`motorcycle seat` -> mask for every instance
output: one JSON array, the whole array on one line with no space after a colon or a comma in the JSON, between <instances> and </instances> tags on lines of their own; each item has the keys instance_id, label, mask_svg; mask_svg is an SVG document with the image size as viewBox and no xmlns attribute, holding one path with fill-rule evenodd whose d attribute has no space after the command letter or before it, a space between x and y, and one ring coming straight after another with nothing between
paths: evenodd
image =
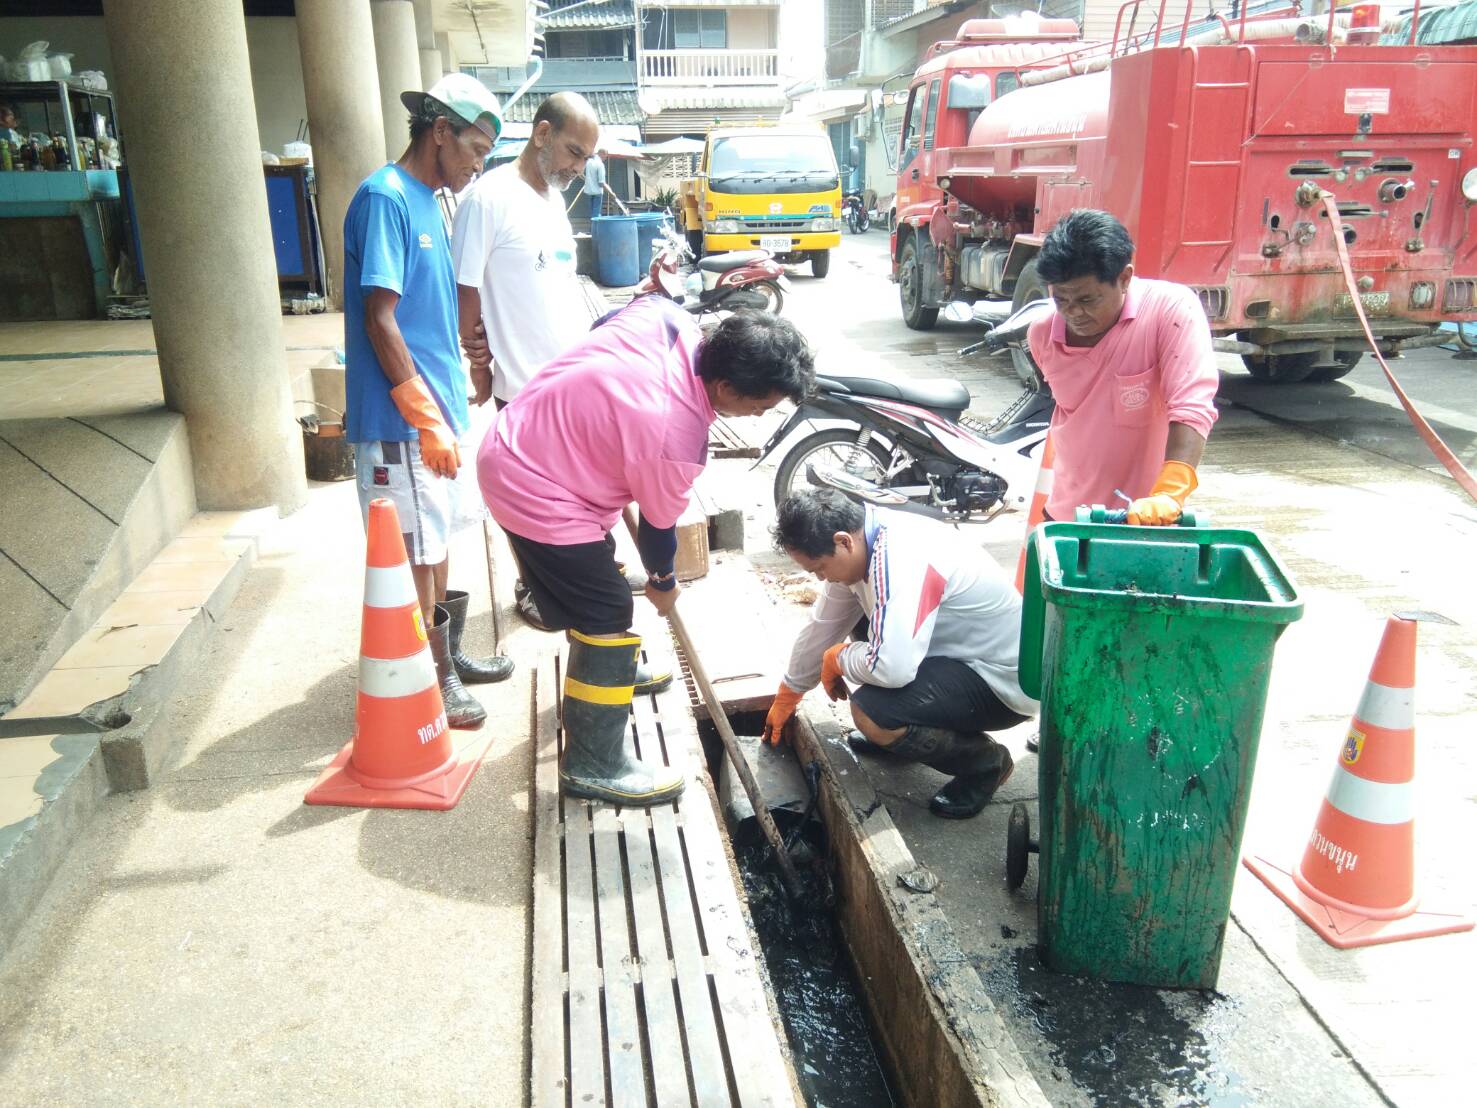
<instances>
[{"instance_id":1,"label":"motorcycle seat","mask_svg":"<svg viewBox=\"0 0 1477 1108\"><path fill-rule=\"evenodd\" d=\"M957 418L968 406L971 398L967 387L956 381L946 379L897 381L879 378L831 375L818 378L817 385L822 388L840 386L839 391L908 403Z\"/></svg>"},{"instance_id":2,"label":"motorcycle seat","mask_svg":"<svg viewBox=\"0 0 1477 1108\"><path fill-rule=\"evenodd\" d=\"M737 251L703 257L698 263L698 268L703 271L713 273L723 273L742 266L765 260L770 256L767 251L757 250Z\"/></svg>"}]
</instances>

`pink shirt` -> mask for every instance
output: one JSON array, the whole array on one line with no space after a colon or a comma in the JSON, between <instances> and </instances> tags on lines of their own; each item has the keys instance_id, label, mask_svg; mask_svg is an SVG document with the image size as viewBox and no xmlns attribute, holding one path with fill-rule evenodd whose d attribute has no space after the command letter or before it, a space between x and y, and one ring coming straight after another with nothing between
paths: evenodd
<instances>
[{"instance_id":1,"label":"pink shirt","mask_svg":"<svg viewBox=\"0 0 1477 1108\"><path fill-rule=\"evenodd\" d=\"M1032 324L1028 337L1030 351L1057 400L1051 428L1056 453L1053 488L1045 508L1053 519L1071 521L1078 505L1102 504L1110 508L1127 507L1114 492L1120 489L1131 498L1148 496L1162 468L1169 423L1183 423L1207 437L1217 417L1214 401L1219 381L1208 324L1197 296L1190 288L1166 281L1132 278L1119 321L1092 347L1068 346L1064 320L1056 312Z\"/></svg>"},{"instance_id":2,"label":"pink shirt","mask_svg":"<svg viewBox=\"0 0 1477 1108\"><path fill-rule=\"evenodd\" d=\"M615 525L624 507L635 501L644 520L659 528L673 526L686 508L692 484L707 462L708 429L715 416L701 379L695 374L695 356L701 335L696 319L664 298L649 296L637 299L542 368L497 416L478 453L477 472L483 496L498 525L524 538L556 546L598 541Z\"/></svg>"}]
</instances>

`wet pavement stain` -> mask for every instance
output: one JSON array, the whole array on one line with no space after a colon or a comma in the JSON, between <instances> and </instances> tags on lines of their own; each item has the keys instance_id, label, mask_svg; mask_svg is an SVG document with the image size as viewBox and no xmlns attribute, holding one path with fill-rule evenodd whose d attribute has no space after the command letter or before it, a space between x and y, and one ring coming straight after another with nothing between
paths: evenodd
<instances>
[{"instance_id":1,"label":"wet pavement stain","mask_svg":"<svg viewBox=\"0 0 1477 1108\"><path fill-rule=\"evenodd\" d=\"M1054 1080L1077 1086L1079 1097L1053 1097L1053 1102L1101 1105L1192 1105L1210 1108L1246 1108L1258 1100L1241 1075L1225 1066L1219 1059L1241 1019L1236 1002L1205 992L1166 993L1149 987L1114 984L1054 973L1042 965L1034 947L1001 951L997 957L974 959L987 990L1010 1021L1028 1025L1045 1048Z\"/></svg>"}]
</instances>

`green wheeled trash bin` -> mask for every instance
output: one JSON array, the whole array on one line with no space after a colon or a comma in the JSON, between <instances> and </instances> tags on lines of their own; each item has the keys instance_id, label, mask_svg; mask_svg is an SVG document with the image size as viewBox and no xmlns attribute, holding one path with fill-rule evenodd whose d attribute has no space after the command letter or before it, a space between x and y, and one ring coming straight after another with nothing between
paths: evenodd
<instances>
[{"instance_id":1,"label":"green wheeled trash bin","mask_svg":"<svg viewBox=\"0 0 1477 1108\"><path fill-rule=\"evenodd\" d=\"M1270 550L1251 531L1205 527L1135 527L1091 522L1051 523L1039 527L1028 545L1019 678L1024 691L1040 700L1038 939L1044 963L1052 970L1159 987L1214 988L1250 793L1275 641L1303 609L1294 582Z\"/></svg>"}]
</instances>

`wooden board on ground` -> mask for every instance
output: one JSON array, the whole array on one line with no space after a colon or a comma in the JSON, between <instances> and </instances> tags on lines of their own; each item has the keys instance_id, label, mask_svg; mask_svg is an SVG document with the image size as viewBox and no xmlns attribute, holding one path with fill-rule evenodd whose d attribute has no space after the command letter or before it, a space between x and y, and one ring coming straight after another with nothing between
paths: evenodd
<instances>
[{"instance_id":1,"label":"wooden board on ground","mask_svg":"<svg viewBox=\"0 0 1477 1108\"><path fill-rule=\"evenodd\" d=\"M737 893L732 865L716 820L694 722L680 685L662 696L637 698L629 737L645 759L683 767L688 787L678 802L651 809L617 808L561 795L556 762L563 742L557 710L558 677L546 662L536 684L534 994L531 1096L534 1107L600 1105L699 1105L774 1106L798 1103L779 1024L772 1017L753 939Z\"/></svg>"},{"instance_id":2,"label":"wooden board on ground","mask_svg":"<svg viewBox=\"0 0 1477 1108\"><path fill-rule=\"evenodd\" d=\"M711 557L708 576L685 588L678 603L712 685L728 714L768 710L790 654L790 641L773 637L768 616L775 605L745 557L728 553ZM689 694L698 718L707 719L709 714L694 690ZM638 604L637 618L644 628L658 618Z\"/></svg>"},{"instance_id":3,"label":"wooden board on ground","mask_svg":"<svg viewBox=\"0 0 1477 1108\"><path fill-rule=\"evenodd\" d=\"M761 451L761 446L750 443L736 427L726 419L720 417L710 426L709 437L709 455L714 458L759 458Z\"/></svg>"}]
</instances>

